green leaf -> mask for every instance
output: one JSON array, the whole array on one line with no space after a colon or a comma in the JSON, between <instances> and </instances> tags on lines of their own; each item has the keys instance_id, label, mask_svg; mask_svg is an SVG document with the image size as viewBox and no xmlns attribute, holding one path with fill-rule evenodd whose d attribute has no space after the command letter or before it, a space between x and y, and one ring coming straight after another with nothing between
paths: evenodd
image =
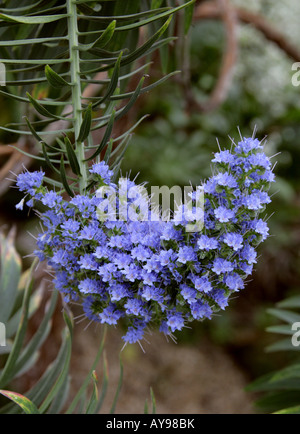
<instances>
[{"instance_id":1,"label":"green leaf","mask_svg":"<svg viewBox=\"0 0 300 434\"><path fill-rule=\"evenodd\" d=\"M92 395L89 402L87 407L86 414L95 414L95 413L97 406L99 397L98 394L98 378L96 372L94 371L92 375L93 385L93 390Z\"/></svg>"},{"instance_id":2,"label":"green leaf","mask_svg":"<svg viewBox=\"0 0 300 434\"><path fill-rule=\"evenodd\" d=\"M4 390L0 390L0 394L1 394L9 399L19 406L26 414L40 414L40 413L36 406L29 399L22 395L9 391Z\"/></svg>"},{"instance_id":3,"label":"green leaf","mask_svg":"<svg viewBox=\"0 0 300 434\"><path fill-rule=\"evenodd\" d=\"M106 100L112 96L116 89L118 85L118 83L120 72L120 66L122 58L123 52L121 52L118 58L114 68L110 83L107 90L105 94L97 103L93 105L93 109L94 108L106 101Z\"/></svg>"},{"instance_id":4,"label":"green leaf","mask_svg":"<svg viewBox=\"0 0 300 434\"><path fill-rule=\"evenodd\" d=\"M64 406L67 400L69 395L70 389L71 376L69 375L65 377L65 381L62 386L59 392L58 392L53 400L49 409L46 414L52 414L56 415L60 413Z\"/></svg>"},{"instance_id":5,"label":"green leaf","mask_svg":"<svg viewBox=\"0 0 300 434\"><path fill-rule=\"evenodd\" d=\"M20 16L13 16L0 13L0 20L1 20L14 23L25 24L44 24L54 22L68 17L68 15L66 14L43 16L34 16L30 17Z\"/></svg>"},{"instance_id":6,"label":"green leaf","mask_svg":"<svg viewBox=\"0 0 300 434\"><path fill-rule=\"evenodd\" d=\"M101 342L96 356L92 366L86 378L82 384L78 392L66 412L66 414L72 414L75 409L83 395L89 383L94 370L95 370L98 364L104 349L105 342L107 333L107 327L104 327L104 330Z\"/></svg>"},{"instance_id":7,"label":"green leaf","mask_svg":"<svg viewBox=\"0 0 300 434\"><path fill-rule=\"evenodd\" d=\"M65 137L64 141L65 143L67 154L70 165L71 168L74 174L81 177L80 166L71 142L69 138L67 137Z\"/></svg>"},{"instance_id":8,"label":"green leaf","mask_svg":"<svg viewBox=\"0 0 300 434\"><path fill-rule=\"evenodd\" d=\"M151 9L156 9L160 8L163 2L163 0L152 0L151 5Z\"/></svg>"},{"instance_id":9,"label":"green leaf","mask_svg":"<svg viewBox=\"0 0 300 434\"><path fill-rule=\"evenodd\" d=\"M270 380L270 382L276 382L292 378L294 379L296 378L300 378L300 364L298 364L289 366L288 367L276 372L272 377Z\"/></svg>"},{"instance_id":10,"label":"green leaf","mask_svg":"<svg viewBox=\"0 0 300 434\"><path fill-rule=\"evenodd\" d=\"M58 89L71 85L66 81L59 75L48 65L46 65L45 70L45 74L48 81L51 86Z\"/></svg>"},{"instance_id":11,"label":"green leaf","mask_svg":"<svg viewBox=\"0 0 300 434\"><path fill-rule=\"evenodd\" d=\"M269 352L288 351L300 351L300 348L293 345L290 338L288 339L284 339L277 342L268 346L265 351L271 353Z\"/></svg>"},{"instance_id":12,"label":"green leaf","mask_svg":"<svg viewBox=\"0 0 300 434\"><path fill-rule=\"evenodd\" d=\"M7 360L4 368L1 374L0 379L0 387L3 387L10 382L13 376L14 369L21 351L22 347L25 337L27 329L28 319L28 314L30 301L32 290L32 272L37 263L37 260L35 260L32 265L29 277L26 286L22 307L22 316L14 342L12 350Z\"/></svg>"},{"instance_id":13,"label":"green leaf","mask_svg":"<svg viewBox=\"0 0 300 434\"><path fill-rule=\"evenodd\" d=\"M35 109L38 113L45 117L56 119L58 119L60 118L56 116L51 113L36 100L27 92L26 94L29 100Z\"/></svg>"},{"instance_id":14,"label":"green leaf","mask_svg":"<svg viewBox=\"0 0 300 434\"><path fill-rule=\"evenodd\" d=\"M104 352L103 359L103 380L101 390L102 388L101 393L96 411L98 413L101 409L107 392L108 384L108 366L106 356Z\"/></svg>"},{"instance_id":15,"label":"green leaf","mask_svg":"<svg viewBox=\"0 0 300 434\"><path fill-rule=\"evenodd\" d=\"M58 296L58 292L54 291L42 321L40 324L38 329L30 341L26 346L23 352L18 359L17 363L15 367L15 373L19 372L22 368L25 365L32 355L34 353L38 350L46 339L50 331L51 327L51 319L55 309L57 302Z\"/></svg>"},{"instance_id":16,"label":"green leaf","mask_svg":"<svg viewBox=\"0 0 300 434\"><path fill-rule=\"evenodd\" d=\"M111 156L113 145L113 140L111 139L108 144L106 152L104 157L104 161L105 161L107 165L109 161Z\"/></svg>"},{"instance_id":17,"label":"green leaf","mask_svg":"<svg viewBox=\"0 0 300 434\"><path fill-rule=\"evenodd\" d=\"M80 45L79 48L82 51L88 51L95 47L100 48L104 48L110 41L114 34L116 26L116 20L113 20L107 27L100 37L94 42L90 44L86 45Z\"/></svg>"},{"instance_id":18,"label":"green leaf","mask_svg":"<svg viewBox=\"0 0 300 434\"><path fill-rule=\"evenodd\" d=\"M42 413L45 413L56 395L60 392L61 388L64 384L68 375L72 349L72 345L73 325L72 319L64 312L64 319L67 326L65 332L65 336L66 346L67 350L66 359L61 372L59 376L51 389L43 403L38 410Z\"/></svg>"},{"instance_id":19,"label":"green leaf","mask_svg":"<svg viewBox=\"0 0 300 434\"><path fill-rule=\"evenodd\" d=\"M271 326L266 329L266 331L272 333L276 333L286 335L292 335L296 332L294 331L293 331L290 325L281 325L277 326Z\"/></svg>"},{"instance_id":20,"label":"green leaf","mask_svg":"<svg viewBox=\"0 0 300 434\"><path fill-rule=\"evenodd\" d=\"M281 410L274 413L275 414L300 414L300 405L298 406L291 407L283 410Z\"/></svg>"},{"instance_id":21,"label":"green leaf","mask_svg":"<svg viewBox=\"0 0 300 434\"><path fill-rule=\"evenodd\" d=\"M63 156L61 157L60 170L61 180L64 187L66 191L69 195L70 197L74 197L74 193L71 189L68 183L65 168L64 162L64 158Z\"/></svg>"},{"instance_id":22,"label":"green leaf","mask_svg":"<svg viewBox=\"0 0 300 434\"><path fill-rule=\"evenodd\" d=\"M56 169L56 168L52 163L50 159L46 150L46 148L44 142L40 143L42 144L42 149L44 158L46 163L49 167L50 168L57 173L60 173L58 169Z\"/></svg>"},{"instance_id":23,"label":"green leaf","mask_svg":"<svg viewBox=\"0 0 300 434\"><path fill-rule=\"evenodd\" d=\"M102 140L96 152L90 157L85 161L89 161L95 158L99 155L100 155L102 151L105 147L111 135L114 124L115 116L115 111L113 111L109 122L105 132Z\"/></svg>"},{"instance_id":24,"label":"green leaf","mask_svg":"<svg viewBox=\"0 0 300 434\"><path fill-rule=\"evenodd\" d=\"M184 25L185 35L189 34L188 33L193 20L194 11L195 5L195 1L194 3L190 5L185 8L185 14Z\"/></svg>"},{"instance_id":25,"label":"green leaf","mask_svg":"<svg viewBox=\"0 0 300 434\"><path fill-rule=\"evenodd\" d=\"M92 104L90 104L85 112L80 131L79 135L76 142L81 143L85 141L89 134L91 129L92 117Z\"/></svg>"},{"instance_id":26,"label":"green leaf","mask_svg":"<svg viewBox=\"0 0 300 434\"><path fill-rule=\"evenodd\" d=\"M121 389L123 381L123 364L120 356L120 373L118 385L117 389L112 406L110 412L110 414L114 414L116 409L116 407Z\"/></svg>"},{"instance_id":27,"label":"green leaf","mask_svg":"<svg viewBox=\"0 0 300 434\"><path fill-rule=\"evenodd\" d=\"M156 414L156 401L153 389L151 387L150 389L151 398L152 404L152 414Z\"/></svg>"},{"instance_id":28,"label":"green leaf","mask_svg":"<svg viewBox=\"0 0 300 434\"><path fill-rule=\"evenodd\" d=\"M288 298L276 304L280 308L293 308L295 309L300 308L300 296L295 296Z\"/></svg>"},{"instance_id":29,"label":"green leaf","mask_svg":"<svg viewBox=\"0 0 300 434\"><path fill-rule=\"evenodd\" d=\"M0 286L0 322L6 324L13 310L15 304L19 282L21 275L21 260L14 246L14 232L12 231L6 239L2 234L0 234L1 250L1 263Z\"/></svg>"},{"instance_id":30,"label":"green leaf","mask_svg":"<svg viewBox=\"0 0 300 434\"><path fill-rule=\"evenodd\" d=\"M287 408L298 406L300 401L300 391L282 391L269 394L261 398L256 401L256 406L261 408L268 412L275 412L281 410L283 405L286 409Z\"/></svg>"},{"instance_id":31,"label":"green leaf","mask_svg":"<svg viewBox=\"0 0 300 434\"><path fill-rule=\"evenodd\" d=\"M144 414L149 414L148 402L147 398L144 405Z\"/></svg>"},{"instance_id":32,"label":"green leaf","mask_svg":"<svg viewBox=\"0 0 300 434\"><path fill-rule=\"evenodd\" d=\"M126 65L130 63L143 56L154 44L164 33L167 29L172 19L172 16L170 16L159 30L151 37L150 37L148 41L129 55L124 57L122 61L122 66Z\"/></svg>"},{"instance_id":33,"label":"green leaf","mask_svg":"<svg viewBox=\"0 0 300 434\"><path fill-rule=\"evenodd\" d=\"M300 322L300 314L296 314L296 313L291 311L280 309L268 309L267 312L273 316L282 320L288 323Z\"/></svg>"}]
</instances>

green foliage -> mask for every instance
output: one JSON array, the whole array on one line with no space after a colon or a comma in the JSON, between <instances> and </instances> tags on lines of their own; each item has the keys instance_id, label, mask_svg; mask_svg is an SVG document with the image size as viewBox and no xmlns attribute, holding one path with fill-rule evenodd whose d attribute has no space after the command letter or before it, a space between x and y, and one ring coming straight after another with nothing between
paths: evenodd
<instances>
[{"instance_id":1,"label":"green foliage","mask_svg":"<svg viewBox=\"0 0 300 434\"><path fill-rule=\"evenodd\" d=\"M189 24L194 0L186 2L178 7L160 7L163 2L142 2L138 1L126 2L119 0L112 2L102 1L94 3L70 0L31 3L27 0L18 1L8 0L4 8L0 8L0 58L5 59L7 70L7 87L5 91L1 90L0 94L22 103L22 113L26 118L26 123L20 122L1 128L6 132L27 136L32 134L41 146L41 156L31 155L31 157L46 163L51 169L60 174L59 187L71 196L76 193L83 193L90 184L87 161L93 158L100 159L102 150L110 143L113 123L126 115L141 94L162 83L164 79L143 88L144 76L134 91L126 92L127 81L147 68L148 63L141 64L141 59L148 59L152 52L173 40L172 36L164 37L173 15L187 6ZM114 139L113 144L115 159L130 136L130 132L124 132L122 140ZM105 142L100 144L93 144L92 131L104 129ZM85 90L92 84L100 85L98 94L85 96ZM67 176L67 166L70 166L75 176L71 185ZM52 153L51 146L58 138L61 146ZM143 30L143 43L139 45L139 31ZM50 125L59 121L60 126L51 130ZM154 32L153 23L159 23ZM124 99L129 102L120 107ZM108 152L107 159L112 157ZM29 131L23 127L29 126ZM115 164L116 170L120 164Z\"/></svg>"},{"instance_id":2,"label":"green foliage","mask_svg":"<svg viewBox=\"0 0 300 434\"><path fill-rule=\"evenodd\" d=\"M73 322L70 313L64 312L65 327L62 332L61 346L57 357L45 370L34 386L23 395L13 390L15 382L20 376L25 374L39 362L39 353L50 334L52 326L52 319L58 302L58 294L55 290L46 305L42 320L37 331L27 340L29 320L41 307L42 297L40 288L33 292L33 281L32 274L37 262L33 263L31 269L21 273L22 266L20 257L14 246L14 233L13 231L6 237L0 233L1 268L0 273L0 304L1 310L0 321L6 325L7 347L0 347L0 393L12 402L7 404L0 402L0 414L16 414L22 412L28 414L56 414L62 411L67 414L78 413L94 414L100 412L107 390L108 380L107 365L104 357L104 371L101 395L98 394L98 378L96 372L99 362L103 355L106 333L105 329L96 357L90 370L73 400L69 395L70 377L70 364L72 352L73 332ZM121 363L120 379L111 413L115 410L122 383L122 372L123 368ZM90 384L92 384L92 391L88 392ZM8 386L12 390L7 390Z\"/></svg>"},{"instance_id":3,"label":"green foliage","mask_svg":"<svg viewBox=\"0 0 300 434\"><path fill-rule=\"evenodd\" d=\"M265 394L255 402L258 408L267 412L274 412L277 414L300 414L299 410L300 396L300 379L299 346L293 346L292 337L296 331L293 327L294 322L300 323L300 300L299 296L295 296L278 303L275 309L269 309L268 313L274 317L284 322L284 324L276 325L268 327L267 331L289 337L280 340L268 346L265 350L269 353L280 352L296 352L296 362L294 359L285 367L277 371L266 374L252 383L247 389L256 392L262 392Z\"/></svg>"}]
</instances>

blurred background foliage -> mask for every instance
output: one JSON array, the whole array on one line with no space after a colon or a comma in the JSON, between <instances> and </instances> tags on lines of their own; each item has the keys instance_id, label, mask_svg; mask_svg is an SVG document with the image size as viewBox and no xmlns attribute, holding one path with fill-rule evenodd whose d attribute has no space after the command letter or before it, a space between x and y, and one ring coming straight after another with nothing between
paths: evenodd
<instances>
[{"instance_id":1,"label":"blurred background foliage","mask_svg":"<svg viewBox=\"0 0 300 434\"><path fill-rule=\"evenodd\" d=\"M264 348L276 341L275 335L266 333L265 328L278 322L266 310L286 297L300 294L299 256L300 226L300 148L299 144L300 124L300 87L292 86L292 64L300 61L300 3L296 0L273 1L269 0L255 0L246 3L242 0L220 1L197 1L192 26L188 35L171 44L168 50L168 60L163 62L165 73L181 68L182 73L141 97L134 109L117 126L116 135L144 115L150 114L135 131L121 168L123 174L128 173L149 185L196 185L209 176L212 153L217 151L217 138L223 148L231 145L231 139L239 140L239 128L243 136L252 135L254 130L259 139L267 138L267 155L275 155L277 182L273 188L273 202L268 211L271 237L260 247L260 258L253 279L222 315L186 330L178 336L179 343L194 343L208 337L215 345L222 346L232 357L250 381L267 372L281 368L299 356L299 352L266 354ZM34 243L26 231L35 231L36 219L32 213L14 211L21 197L17 191L11 188L3 191L0 198L1 216L0 225L18 224L18 246L22 254L30 252ZM15 105L0 96L0 125L14 120ZM152 81L161 77L159 54L154 55L148 72ZM4 144L14 143L15 138L1 132L0 140ZM1 162L4 168L11 155L1 147ZM183 18L179 16L176 22L178 36L184 33ZM37 167L31 162L31 168Z\"/></svg>"}]
</instances>

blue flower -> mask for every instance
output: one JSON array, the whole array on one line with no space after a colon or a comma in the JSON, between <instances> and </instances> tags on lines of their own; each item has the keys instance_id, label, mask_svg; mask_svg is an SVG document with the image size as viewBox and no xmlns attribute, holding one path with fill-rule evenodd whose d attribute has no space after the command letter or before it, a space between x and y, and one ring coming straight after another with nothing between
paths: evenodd
<instances>
[{"instance_id":1,"label":"blue flower","mask_svg":"<svg viewBox=\"0 0 300 434\"><path fill-rule=\"evenodd\" d=\"M195 303L191 304L191 312L194 319L199 320L205 318L211 318L212 312L212 310L210 306L205 301L205 303L200 300L197 300Z\"/></svg>"},{"instance_id":2,"label":"blue flower","mask_svg":"<svg viewBox=\"0 0 300 434\"><path fill-rule=\"evenodd\" d=\"M138 316L143 314L144 310L144 304L141 300L135 299L128 299L128 300L124 306L128 315L133 315Z\"/></svg>"},{"instance_id":3,"label":"blue flower","mask_svg":"<svg viewBox=\"0 0 300 434\"><path fill-rule=\"evenodd\" d=\"M194 247L185 246L184 247L180 247L178 254L177 261L183 264L185 264L188 262L192 262L197 260L197 256L193 248Z\"/></svg>"},{"instance_id":4,"label":"blue flower","mask_svg":"<svg viewBox=\"0 0 300 434\"><path fill-rule=\"evenodd\" d=\"M223 310L228 306L228 296L226 296L226 294L224 290L220 289L216 290L214 290L212 294L213 300L217 303L219 307Z\"/></svg>"},{"instance_id":5,"label":"blue flower","mask_svg":"<svg viewBox=\"0 0 300 434\"><path fill-rule=\"evenodd\" d=\"M253 222L253 227L254 231L262 236L262 241L263 241L268 237L269 233L269 229L267 223L261 219L258 220Z\"/></svg>"},{"instance_id":6,"label":"blue flower","mask_svg":"<svg viewBox=\"0 0 300 434\"><path fill-rule=\"evenodd\" d=\"M227 273L231 271L233 271L234 267L232 263L231 262L221 258L218 258L214 260L212 270L213 271L218 275L222 274L223 273Z\"/></svg>"},{"instance_id":7,"label":"blue flower","mask_svg":"<svg viewBox=\"0 0 300 434\"><path fill-rule=\"evenodd\" d=\"M62 202L62 197L53 191L49 191L51 192L47 192L42 198L42 200L41 200L44 205L49 207L50 208L54 208Z\"/></svg>"},{"instance_id":8,"label":"blue flower","mask_svg":"<svg viewBox=\"0 0 300 434\"><path fill-rule=\"evenodd\" d=\"M206 235L201 235L197 242L198 246L200 250L208 250L206 251L217 249L219 246L218 240L217 239L213 237L209 237Z\"/></svg>"},{"instance_id":9,"label":"blue flower","mask_svg":"<svg viewBox=\"0 0 300 434\"><path fill-rule=\"evenodd\" d=\"M180 287L180 292L183 297L189 304L194 303L196 302L197 292L195 289L191 288L187 285L185 284L181 284Z\"/></svg>"},{"instance_id":10,"label":"blue flower","mask_svg":"<svg viewBox=\"0 0 300 434\"><path fill-rule=\"evenodd\" d=\"M90 173L93 174L100 176L105 183L108 184L109 184L114 174L113 171L110 170L108 165L103 161L101 161L101 162L94 165L92 167L90 170Z\"/></svg>"},{"instance_id":11,"label":"blue flower","mask_svg":"<svg viewBox=\"0 0 300 434\"><path fill-rule=\"evenodd\" d=\"M225 282L228 288L234 291L237 291L244 288L244 282L240 276L236 273L232 273L226 277Z\"/></svg>"},{"instance_id":12,"label":"blue flower","mask_svg":"<svg viewBox=\"0 0 300 434\"><path fill-rule=\"evenodd\" d=\"M214 179L215 179L218 185L227 187L231 189L236 188L238 185L236 180L234 176L226 172L224 173L220 173L217 175L216 175Z\"/></svg>"},{"instance_id":13,"label":"blue flower","mask_svg":"<svg viewBox=\"0 0 300 434\"><path fill-rule=\"evenodd\" d=\"M256 263L257 254L254 248L255 247L249 246L251 245L246 245L240 253L240 257L244 260L250 265Z\"/></svg>"},{"instance_id":14,"label":"blue flower","mask_svg":"<svg viewBox=\"0 0 300 434\"><path fill-rule=\"evenodd\" d=\"M45 173L41 171L38 171L34 172L29 172L21 173L17 178L16 184L20 191L25 192L31 195L31 196L35 196L36 192L36 190L40 188L42 184Z\"/></svg>"},{"instance_id":15,"label":"blue flower","mask_svg":"<svg viewBox=\"0 0 300 434\"><path fill-rule=\"evenodd\" d=\"M235 156L228 150L224 150L226 151L220 151L219 153L215 153L214 155L215 157L212 161L212 162L217 163L223 163L231 165L232 164L235 162Z\"/></svg>"},{"instance_id":16,"label":"blue flower","mask_svg":"<svg viewBox=\"0 0 300 434\"><path fill-rule=\"evenodd\" d=\"M215 217L216 217L218 221L222 223L226 223L233 219L235 216L235 215L234 211L223 206L220 206L214 210Z\"/></svg>"},{"instance_id":17,"label":"blue flower","mask_svg":"<svg viewBox=\"0 0 300 434\"><path fill-rule=\"evenodd\" d=\"M205 277L198 277L194 278L194 285L197 290L205 293L209 293L212 289L212 286L208 278L204 276Z\"/></svg>"},{"instance_id":18,"label":"blue flower","mask_svg":"<svg viewBox=\"0 0 300 434\"><path fill-rule=\"evenodd\" d=\"M100 282L94 279L86 278L86 279L80 282L78 286L78 289L84 294L98 294L102 292L102 288Z\"/></svg>"},{"instance_id":19,"label":"blue flower","mask_svg":"<svg viewBox=\"0 0 300 434\"><path fill-rule=\"evenodd\" d=\"M99 316L101 323L105 323L111 325L116 325L118 321L122 316L122 313L118 310L114 304L110 304L109 306L104 309L103 310L99 315Z\"/></svg>"},{"instance_id":20,"label":"blue flower","mask_svg":"<svg viewBox=\"0 0 300 434\"><path fill-rule=\"evenodd\" d=\"M177 312L172 312L167 315L167 324L173 333L174 332L177 330L182 330L182 329L184 326L184 319L181 313Z\"/></svg>"},{"instance_id":21,"label":"blue flower","mask_svg":"<svg viewBox=\"0 0 300 434\"><path fill-rule=\"evenodd\" d=\"M133 326L129 327L127 333L121 338L126 342L124 343L128 343L132 344L138 342L142 340L144 335L144 331L145 325L142 325L138 326Z\"/></svg>"},{"instance_id":22,"label":"blue flower","mask_svg":"<svg viewBox=\"0 0 300 434\"><path fill-rule=\"evenodd\" d=\"M240 250L243 246L243 239L242 235L235 233L227 233L224 237L223 241L226 244L230 247L232 247L234 251L236 251Z\"/></svg>"}]
</instances>

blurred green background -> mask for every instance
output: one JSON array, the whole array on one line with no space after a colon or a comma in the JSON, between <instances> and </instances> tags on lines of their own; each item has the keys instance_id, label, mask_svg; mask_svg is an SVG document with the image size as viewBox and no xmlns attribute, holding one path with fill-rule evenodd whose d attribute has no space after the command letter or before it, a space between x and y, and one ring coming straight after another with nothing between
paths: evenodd
<instances>
[{"instance_id":1,"label":"blurred green background","mask_svg":"<svg viewBox=\"0 0 300 434\"><path fill-rule=\"evenodd\" d=\"M223 23L218 19L200 19L194 21L185 44L174 43L169 52L169 64L165 65L166 71L171 70L183 60L186 82L182 73L177 80L170 80L142 97L125 122L132 124L145 114L151 115L136 129L122 165L122 174L128 173L149 185L196 185L211 174L210 164L213 152L217 151L217 138L222 147L230 147L231 141L229 137L239 141L239 128L243 136L251 136L256 128L256 135L260 140L267 136L266 152L270 155L278 154L274 159L277 183L272 187L273 202L268 211L271 237L259 249L260 259L252 278L245 290L236 297L224 313L202 324L195 324L178 335L178 343L194 345L205 338L226 351L249 381L270 370L284 366L289 357L285 354L267 355L263 349L274 340L274 336L265 332L265 328L275 321L266 313L268 308L289 295L300 294L299 255L300 227L300 142L300 88L292 85L292 66L298 60L252 25L240 22L237 27L238 54L225 101L206 114L197 109L197 104L205 104L216 84L225 47L226 33ZM282 34L282 41L300 51L300 5L298 0L286 0L279 2L268 0L257 0L245 3L241 0L232 0L232 5L243 8L257 14L269 23L271 27ZM18 247L24 255L31 251L35 241L27 235L27 230L35 232L36 220L34 215L15 211L15 205L22 197L16 190L11 189L0 197L0 224L9 227L13 222L19 226ZM0 122L2 126L14 116L7 101L0 97ZM152 78L161 76L160 63L155 57L149 73ZM3 134L1 138L4 143L13 143L13 138ZM7 157L2 155L1 160L4 165ZM198 1L197 6L201 6L204 2Z\"/></svg>"}]
</instances>

